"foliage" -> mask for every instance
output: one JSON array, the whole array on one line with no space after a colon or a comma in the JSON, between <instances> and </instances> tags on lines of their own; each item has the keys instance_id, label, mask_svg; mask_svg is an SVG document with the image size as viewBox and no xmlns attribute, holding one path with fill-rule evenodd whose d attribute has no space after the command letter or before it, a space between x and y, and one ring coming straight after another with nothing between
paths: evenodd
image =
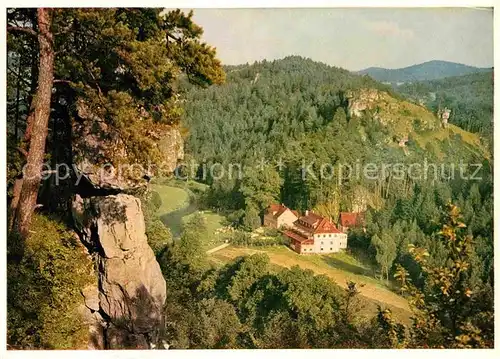
<instances>
[{"instance_id":1,"label":"foliage","mask_svg":"<svg viewBox=\"0 0 500 359\"><path fill-rule=\"evenodd\" d=\"M147 191L140 196L140 198L143 211L146 230L146 234L148 241L148 243L156 255L160 255L168 244L172 242L172 235L169 229L161 221L158 215L158 209L162 204L161 198L157 191Z\"/></svg>"},{"instance_id":2,"label":"foliage","mask_svg":"<svg viewBox=\"0 0 500 359\"><path fill-rule=\"evenodd\" d=\"M324 276L316 276L309 270L304 271L297 267L276 272L272 270L267 255L260 254L236 259L222 268L209 270L203 276L191 276L190 280L182 279L184 289L172 292L176 299L167 303L168 312L170 340L175 348L302 348L343 347L348 340L350 346L368 346L371 340L366 334L367 328L362 326L356 327L350 321L356 308L356 297L358 292L354 283L345 292ZM219 311L224 313L228 317L210 326L205 326L205 319L194 321L194 317L203 318L205 314L199 308L208 304L220 307ZM166 274L169 279L178 284L173 287L178 289L181 282L172 275ZM177 296L184 292L183 301L179 301ZM210 320L220 317L217 311ZM201 340L198 335L202 330L204 334ZM217 342L211 341L214 337L218 338Z\"/></svg>"},{"instance_id":3,"label":"foliage","mask_svg":"<svg viewBox=\"0 0 500 359\"><path fill-rule=\"evenodd\" d=\"M467 263L473 259L472 241L463 232L456 207L450 207L451 211L439 235L443 243L442 251L431 255L428 250L418 249L417 245L427 245L423 236L415 235L415 224L393 226L383 237L392 236L392 242L411 248L401 254L400 262L418 267L418 274L425 282L412 281L412 275L398 263L394 277L402 284L402 292L415 307L413 325L408 328L394 319L390 309L380 307L378 315L368 322L359 316L360 301L358 286L351 281L344 291L324 276L297 267L278 269L272 266L266 253L238 258L222 267L199 267L199 254L194 249L182 251L183 270L172 270L181 258L175 255L164 257L163 268L171 268L164 271L172 296L167 302L168 340L177 348L366 348L489 347L493 344L492 297L491 287L474 279L473 265ZM213 315L217 319L222 311L228 318L208 328L205 317L208 303L218 308ZM235 235L237 241L252 244L252 236L247 232L238 231ZM403 234L406 227L411 238L402 241ZM184 258L191 255L196 261ZM456 328L452 325L454 316Z\"/></svg>"},{"instance_id":4,"label":"foliage","mask_svg":"<svg viewBox=\"0 0 500 359\"><path fill-rule=\"evenodd\" d=\"M259 214L259 210L257 208L254 204L250 202L247 206L243 218L243 228L250 231L256 229L261 226L261 219Z\"/></svg>"},{"instance_id":5,"label":"foliage","mask_svg":"<svg viewBox=\"0 0 500 359\"><path fill-rule=\"evenodd\" d=\"M339 166L350 166L354 170L358 164L374 163L379 167L384 164L402 164L406 168L425 159L431 164L458 167L459 163L478 163L490 156L484 153L478 137L464 131L462 139L454 138L457 128L426 130L425 122L439 127L439 121L433 113L420 106L403 101L388 88L367 78L305 59L293 56L271 62L267 61L227 68L227 84L206 89L182 87L186 97L184 123L190 129L185 148L198 164L198 179L210 186L205 198L207 205L226 211L245 211L235 222L251 230L258 225L257 217L270 202L277 201L297 210L315 209L336 219L340 211L352 211L360 204L379 209L388 200L410 197L415 185L428 186L428 176L397 176L389 171L371 179L355 174L348 179L340 174ZM357 93L367 89L382 91L380 110L367 111L359 118L350 115L348 93ZM215 179L207 169L216 162L228 169L237 164L242 168L242 176L226 176ZM398 148L397 142L403 130L410 138L405 149ZM325 164L333 169L332 173L324 169ZM446 181L438 175L437 182Z\"/></svg>"},{"instance_id":6,"label":"foliage","mask_svg":"<svg viewBox=\"0 0 500 359\"><path fill-rule=\"evenodd\" d=\"M55 163L75 163L88 158L95 163L137 163L163 160L165 154L157 144L164 134L182 120L188 130L187 151L199 163L198 174L214 163L244 165L244 175L217 179L212 172L200 177L204 184L197 189L206 206L231 212L228 220L248 231L260 227L263 208L277 201L297 210L313 209L335 219L340 211L366 210L366 226L349 232L349 248L377 264L386 278L392 273L402 284L401 290L417 308L409 333L383 308L372 322L363 322L355 315L358 291L354 282L343 290L327 278L296 267L275 271L264 254L238 259L220 268L211 267L206 258L207 227L202 215L196 214L185 225L178 241L173 242L171 232L158 220L157 209L170 205L156 192L148 192L141 198L149 244L156 253L167 283L166 325L169 342L176 348L449 347L491 347L493 342L492 314L493 302L493 184L491 156L476 136L453 126L427 131L427 123L439 120L422 107L404 101L393 90L368 78L295 56L247 65L222 67L211 47L201 41L202 29L192 22L192 13L154 9L54 9L55 77L46 158ZM70 348L86 346L87 332L76 311L81 289L94 281L91 265L72 233L60 223L37 215L30 235L24 243L10 233L8 240L8 341L22 348ZM36 86L38 53L36 42L24 33L8 35L7 115L9 195L24 160L19 155ZM444 106L452 107L452 122L472 131L482 132L487 146L491 144L492 88L490 74L478 74L400 88L402 92L418 101L423 94L432 112ZM425 158L433 164L481 163L480 181L457 178L397 177L389 171L371 179L324 173L321 166L362 163L411 165ZM382 90L385 105L352 117L347 94L365 89ZM82 188L72 188L64 195L47 181L40 199L63 213L61 204ZM269 245L283 242L279 235L254 236L238 230L231 242L242 245ZM8 24L34 27L33 9L9 9ZM450 200L462 207L463 221L453 206L443 227L438 219L440 211ZM410 139L404 149L397 146L404 129ZM96 151L94 138L103 146ZM471 175L474 169L466 168L464 175Z\"/></svg>"},{"instance_id":7,"label":"foliage","mask_svg":"<svg viewBox=\"0 0 500 359\"><path fill-rule=\"evenodd\" d=\"M444 263L446 259L446 249L441 241L437 240L435 233L440 229L439 217L441 211L449 201L454 201L461 209L468 227L467 231L476 238L473 249L475 259L472 265L474 269L472 281L484 285L490 281L491 265L493 237L492 218L493 214L491 178L490 174L481 181L456 180L446 183L429 183L425 186L415 186L411 197L405 198L391 198L385 202L385 207L377 210L369 209L365 216L366 226L365 230L350 231L348 241L349 247L364 258L371 258L375 264L381 265L376 257L381 255L384 248L390 246L392 251L394 241L396 256L393 260L394 266L399 264L407 268L414 284L420 287L424 285L422 279L420 266L412 257L408 251L408 244L427 248L429 255L429 260L434 264ZM389 264L389 271L395 267Z\"/></svg>"},{"instance_id":8,"label":"foliage","mask_svg":"<svg viewBox=\"0 0 500 359\"><path fill-rule=\"evenodd\" d=\"M403 102L383 86L341 70L297 57L289 57L281 60L227 68L228 77L225 85L204 90L186 87L187 98L185 120L190 129L187 147L197 161L208 165L218 162L224 164L241 163L249 177L213 179L210 174L201 180L208 184L207 201L212 206L233 212L234 222L249 230L260 226L261 207L270 202L281 202L294 209L303 210L312 208L335 219L340 211L365 210L366 226L349 232L348 246L354 254L379 266L384 277L388 279L402 266L408 272L404 280L425 294L428 286L423 265L408 251L410 246L427 248L429 265L442 266L447 263L448 249L436 234L440 227L439 214L449 201L456 202L463 210L469 233L476 238L472 251L468 283L482 293L491 292L493 246L492 165L477 136L451 125L446 129L425 130L427 118L438 124L438 119L423 107ZM351 346L402 347L417 345L407 337L401 325L394 320L391 312L381 308L380 315L371 323L355 328L364 333L371 333L371 340L354 340ZM344 178L337 172L331 177L321 173L321 164L339 165L361 163L410 165L423 162L431 168L421 176L397 176L389 170L373 179L356 177ZM367 111L358 118L350 115L346 92L366 88L377 88L388 93L384 98L389 104L381 119L380 111ZM301 329L294 326L297 322L289 321L289 313L279 313L264 324L266 336L285 346L292 342L281 331L297 333L293 347L301 347L307 340L300 342ZM396 143L400 137L398 121L402 118L409 127L407 147L402 150ZM232 242L244 245L255 245L260 238L238 232ZM472 168L462 168L459 176L459 163L481 163L479 175L471 180ZM439 346L446 342L441 332L429 334L429 345ZM484 302L481 310L487 313L492 310L492 302ZM267 169L268 178L259 175L258 167ZM257 346L261 344L254 335L249 344ZM454 166L456 172L448 178L444 175ZM313 173L304 172L304 162ZM394 126L385 124L388 120L394 122ZM409 295L404 286L401 293ZM435 168L447 170L441 174Z\"/></svg>"},{"instance_id":9,"label":"foliage","mask_svg":"<svg viewBox=\"0 0 500 359\"><path fill-rule=\"evenodd\" d=\"M151 194L151 198L152 204L154 207L156 211L160 208L162 204L162 200L161 197L159 193L155 191L152 191Z\"/></svg>"},{"instance_id":10,"label":"foliage","mask_svg":"<svg viewBox=\"0 0 500 359\"><path fill-rule=\"evenodd\" d=\"M179 124L182 103L178 89L179 82L186 81L202 86L224 83L225 75L214 49L201 41L202 29L192 21L193 13L185 13L179 10L165 11L159 8L129 9L110 8L102 9L64 8L51 11L54 34L54 46L55 54L53 94L49 124L51 130L47 143L47 152L51 154L54 163L79 163L85 159L93 165L108 163L115 165L141 163L146 166L152 163L162 163L168 154L157 145L165 134ZM26 118L36 87L36 63L38 55L38 48L26 33L16 31L9 34L9 71L8 94L9 110L7 115L9 135L14 146L21 141L26 131ZM8 26L26 26L28 31L37 29L32 19L37 9L8 9ZM128 170L121 175L134 177Z\"/></svg>"},{"instance_id":11,"label":"foliage","mask_svg":"<svg viewBox=\"0 0 500 359\"><path fill-rule=\"evenodd\" d=\"M402 290L408 294L411 305L415 308L412 328L410 328L410 336L406 339L399 331L397 337L392 338L392 345L400 345L415 347L481 348L493 346L493 313L491 288L486 287L474 289L471 286L473 240L472 236L464 233L465 224L459 209L456 205L449 204L442 229L438 233L444 245L447 255L446 260L441 264L433 264L429 262L429 252L424 248L410 245L410 253L414 259L421 267L425 277L426 285L423 290L419 289L412 283L407 271L400 265L395 275L402 285ZM385 313L386 322L391 322L390 313Z\"/></svg>"},{"instance_id":12,"label":"foliage","mask_svg":"<svg viewBox=\"0 0 500 359\"><path fill-rule=\"evenodd\" d=\"M83 301L80 291L88 285L97 285L92 263L76 235L59 222L42 215L35 215L31 232L24 244L22 257L16 256L15 244L9 245L8 262L8 343L15 348L36 349L64 349L87 348L88 339L88 327L84 322L80 311ZM18 242L18 238L12 238L12 234L8 242Z\"/></svg>"},{"instance_id":13,"label":"foliage","mask_svg":"<svg viewBox=\"0 0 500 359\"><path fill-rule=\"evenodd\" d=\"M288 237L285 236L278 232L276 234L274 231L270 233L263 233L263 235L237 230L230 240L230 244L231 243L235 245L246 246L269 246L284 245L288 245L289 241Z\"/></svg>"},{"instance_id":14,"label":"foliage","mask_svg":"<svg viewBox=\"0 0 500 359\"><path fill-rule=\"evenodd\" d=\"M204 218L197 212L188 222L184 224L182 233L180 239L174 241L167 246L160 260L160 264L163 265L163 269L164 273L169 272L169 276L176 272L179 276L188 275L191 273L200 273L207 268L205 248L203 245L203 238L206 234L206 226L204 222Z\"/></svg>"}]
</instances>

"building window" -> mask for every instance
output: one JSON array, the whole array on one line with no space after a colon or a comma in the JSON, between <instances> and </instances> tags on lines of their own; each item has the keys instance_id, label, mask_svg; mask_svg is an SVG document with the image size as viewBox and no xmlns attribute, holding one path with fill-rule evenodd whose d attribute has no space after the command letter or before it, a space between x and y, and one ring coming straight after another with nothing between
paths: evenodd
<instances>
[{"instance_id":1,"label":"building window","mask_svg":"<svg viewBox=\"0 0 500 359\"><path fill-rule=\"evenodd\" d=\"M312 248L310 248L310 251L312 251Z\"/></svg>"},{"instance_id":2,"label":"building window","mask_svg":"<svg viewBox=\"0 0 500 359\"><path fill-rule=\"evenodd\" d=\"M332 244L333 244L333 241L329 242Z\"/></svg>"},{"instance_id":3,"label":"building window","mask_svg":"<svg viewBox=\"0 0 500 359\"><path fill-rule=\"evenodd\" d=\"M323 241L321 241L321 244L323 244Z\"/></svg>"},{"instance_id":4,"label":"building window","mask_svg":"<svg viewBox=\"0 0 500 359\"><path fill-rule=\"evenodd\" d=\"M332 251L332 248L330 248L330 251Z\"/></svg>"},{"instance_id":5,"label":"building window","mask_svg":"<svg viewBox=\"0 0 500 359\"><path fill-rule=\"evenodd\" d=\"M323 251L323 248L321 248L321 251Z\"/></svg>"}]
</instances>

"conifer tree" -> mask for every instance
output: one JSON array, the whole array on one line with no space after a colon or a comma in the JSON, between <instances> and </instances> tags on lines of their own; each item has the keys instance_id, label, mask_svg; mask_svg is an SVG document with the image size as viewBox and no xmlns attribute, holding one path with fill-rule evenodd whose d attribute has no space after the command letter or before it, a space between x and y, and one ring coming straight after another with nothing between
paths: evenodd
<instances>
[{"instance_id":1,"label":"conifer tree","mask_svg":"<svg viewBox=\"0 0 500 359\"><path fill-rule=\"evenodd\" d=\"M39 58L39 65L30 75L37 74L32 98L24 132L26 146L19 149L26 154L24 180L15 182L11 207L16 226L23 236L27 235L31 216L35 208L42 174L41 169L48 142L51 154L68 153L63 160L70 164L91 156L96 166L108 162L115 166L122 163L161 163L166 155L159 150L158 142L171 127L178 124L181 113L181 101L177 85L184 75L191 81L202 86L224 82L225 76L221 64L215 57L215 49L201 41L202 29L192 21L193 12L186 14L179 10L166 12L161 9L81 9L77 8L59 9L15 9L9 12L8 28L10 44L14 44L13 37L23 44L28 44L27 34L38 38L39 46L32 48L29 56ZM19 116L15 116L15 137L13 142L17 142L19 127ZM20 52L21 63L25 63L26 52ZM18 75L17 84L26 79ZM48 138L50 123L52 131ZM17 51L14 46L8 50ZM15 85L8 83L9 89Z\"/></svg>"}]
</instances>

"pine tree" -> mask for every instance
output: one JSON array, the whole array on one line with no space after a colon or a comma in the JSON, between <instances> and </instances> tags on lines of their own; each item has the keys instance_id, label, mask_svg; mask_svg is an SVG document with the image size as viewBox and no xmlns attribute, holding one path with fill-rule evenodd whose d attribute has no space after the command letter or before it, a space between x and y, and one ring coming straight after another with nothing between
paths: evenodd
<instances>
[{"instance_id":1,"label":"pine tree","mask_svg":"<svg viewBox=\"0 0 500 359\"><path fill-rule=\"evenodd\" d=\"M21 64L25 64L27 57L39 58L39 65L30 75L37 75L33 92L24 136L26 144L19 149L26 154L26 169L23 181L15 181L11 206L17 229L25 236L28 232L30 219L35 207L40 184L41 168L47 143L52 156L68 164L81 161L91 155L94 166L109 162L115 166L123 163L162 164L166 154L159 150L158 143L166 132L178 125L182 111L178 86L183 77L201 86L224 82L225 76L221 64L215 57L215 49L200 41L203 30L192 21L193 12L186 14L179 10L163 13L162 9L45 9L16 9L9 12L9 51L14 55L18 52ZM39 45L27 53L23 50L29 42L26 35L37 37ZM19 115L13 116L14 142L19 135ZM15 84L9 83L7 88L12 89L25 79L19 75ZM60 198L54 201L55 190L50 202L63 202L68 199ZM53 129L48 137L49 123Z\"/></svg>"},{"instance_id":2,"label":"pine tree","mask_svg":"<svg viewBox=\"0 0 500 359\"><path fill-rule=\"evenodd\" d=\"M393 262L396 257L397 253L397 249L395 241L393 235L387 230L383 229L381 233L380 237L376 234L372 237L371 244L375 247L376 251L376 256L375 258L381 269L382 277L385 273L386 280L390 279L389 278L389 272L392 266Z\"/></svg>"},{"instance_id":3,"label":"pine tree","mask_svg":"<svg viewBox=\"0 0 500 359\"><path fill-rule=\"evenodd\" d=\"M29 144L26 156L26 164L22 182L15 182L21 189L15 189L14 193L17 198L13 198L12 214L16 231L24 238L28 235L32 217L35 207L42 173L41 173L45 152L45 143L47 138L54 73L54 60L55 54L52 28L52 9L38 8L36 18L36 31L32 28L26 27L20 28L8 27L8 30L14 31L29 32L38 38L39 61L38 70L37 89L31 104L31 111L28 117L25 138Z\"/></svg>"}]
</instances>

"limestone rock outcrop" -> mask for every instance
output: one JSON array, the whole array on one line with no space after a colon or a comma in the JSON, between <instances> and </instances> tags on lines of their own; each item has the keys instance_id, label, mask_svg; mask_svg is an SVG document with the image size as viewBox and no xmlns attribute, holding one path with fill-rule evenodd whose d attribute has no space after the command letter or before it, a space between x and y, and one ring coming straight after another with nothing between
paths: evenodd
<instances>
[{"instance_id":1,"label":"limestone rock outcrop","mask_svg":"<svg viewBox=\"0 0 500 359\"><path fill-rule=\"evenodd\" d=\"M357 117L361 116L363 111L368 110L374 109L379 101L382 99L381 93L374 89L361 89L357 91L349 91L346 93L346 97L348 100L348 113L350 117Z\"/></svg>"},{"instance_id":2,"label":"limestone rock outcrop","mask_svg":"<svg viewBox=\"0 0 500 359\"><path fill-rule=\"evenodd\" d=\"M83 198L77 195L73 203L73 216L82 240L93 254L96 260L98 272L98 294L91 288L81 289L85 300L85 305L93 315L96 311L104 320L104 341L108 347L145 347L162 321L162 311L166 298L166 284L153 252L147 243L143 213L139 199L130 195L119 194L110 196Z\"/></svg>"},{"instance_id":3,"label":"limestone rock outcrop","mask_svg":"<svg viewBox=\"0 0 500 359\"><path fill-rule=\"evenodd\" d=\"M82 308L91 336L90 348L146 348L153 342L162 321L163 306L166 298L166 284L155 256L147 241L144 219L140 200L132 195L143 191L151 177L169 175L176 169L179 160L184 158L184 142L177 126L166 127L151 136L161 155L155 160L163 163L135 163L139 161L148 162L148 158L128 156L129 147L121 134L102 119L103 112L81 100L77 102L75 119L72 124L72 169L78 180L75 186L76 194L72 201L72 216L80 239L93 257L98 284L97 288L82 288ZM134 163L123 163L130 160Z\"/></svg>"},{"instance_id":4,"label":"limestone rock outcrop","mask_svg":"<svg viewBox=\"0 0 500 359\"><path fill-rule=\"evenodd\" d=\"M143 159L142 163L128 163L128 149L120 134L114 130L88 107L83 100L77 102L77 117L72 126L73 143L72 152L73 169L80 178L96 189L114 189L120 191L130 188L145 185L146 181L143 176L163 176L171 174L177 166L179 160L184 159L184 142L178 127L174 126L165 128L156 135L155 141L157 148L162 154L161 163L149 163L147 159ZM119 166L110 159L119 159ZM153 173L157 171L162 173Z\"/></svg>"},{"instance_id":5,"label":"limestone rock outcrop","mask_svg":"<svg viewBox=\"0 0 500 359\"><path fill-rule=\"evenodd\" d=\"M387 92L376 89L368 88L363 88L356 90L350 90L345 93L345 98L347 101L347 113L350 118L362 117L364 113L378 122L387 129L388 136L385 142L389 143L395 141L399 143L401 139L407 139L410 134L416 131L423 131L436 129L439 125L439 121L435 115L426 109L416 104L401 99L397 99Z\"/></svg>"}]
</instances>

